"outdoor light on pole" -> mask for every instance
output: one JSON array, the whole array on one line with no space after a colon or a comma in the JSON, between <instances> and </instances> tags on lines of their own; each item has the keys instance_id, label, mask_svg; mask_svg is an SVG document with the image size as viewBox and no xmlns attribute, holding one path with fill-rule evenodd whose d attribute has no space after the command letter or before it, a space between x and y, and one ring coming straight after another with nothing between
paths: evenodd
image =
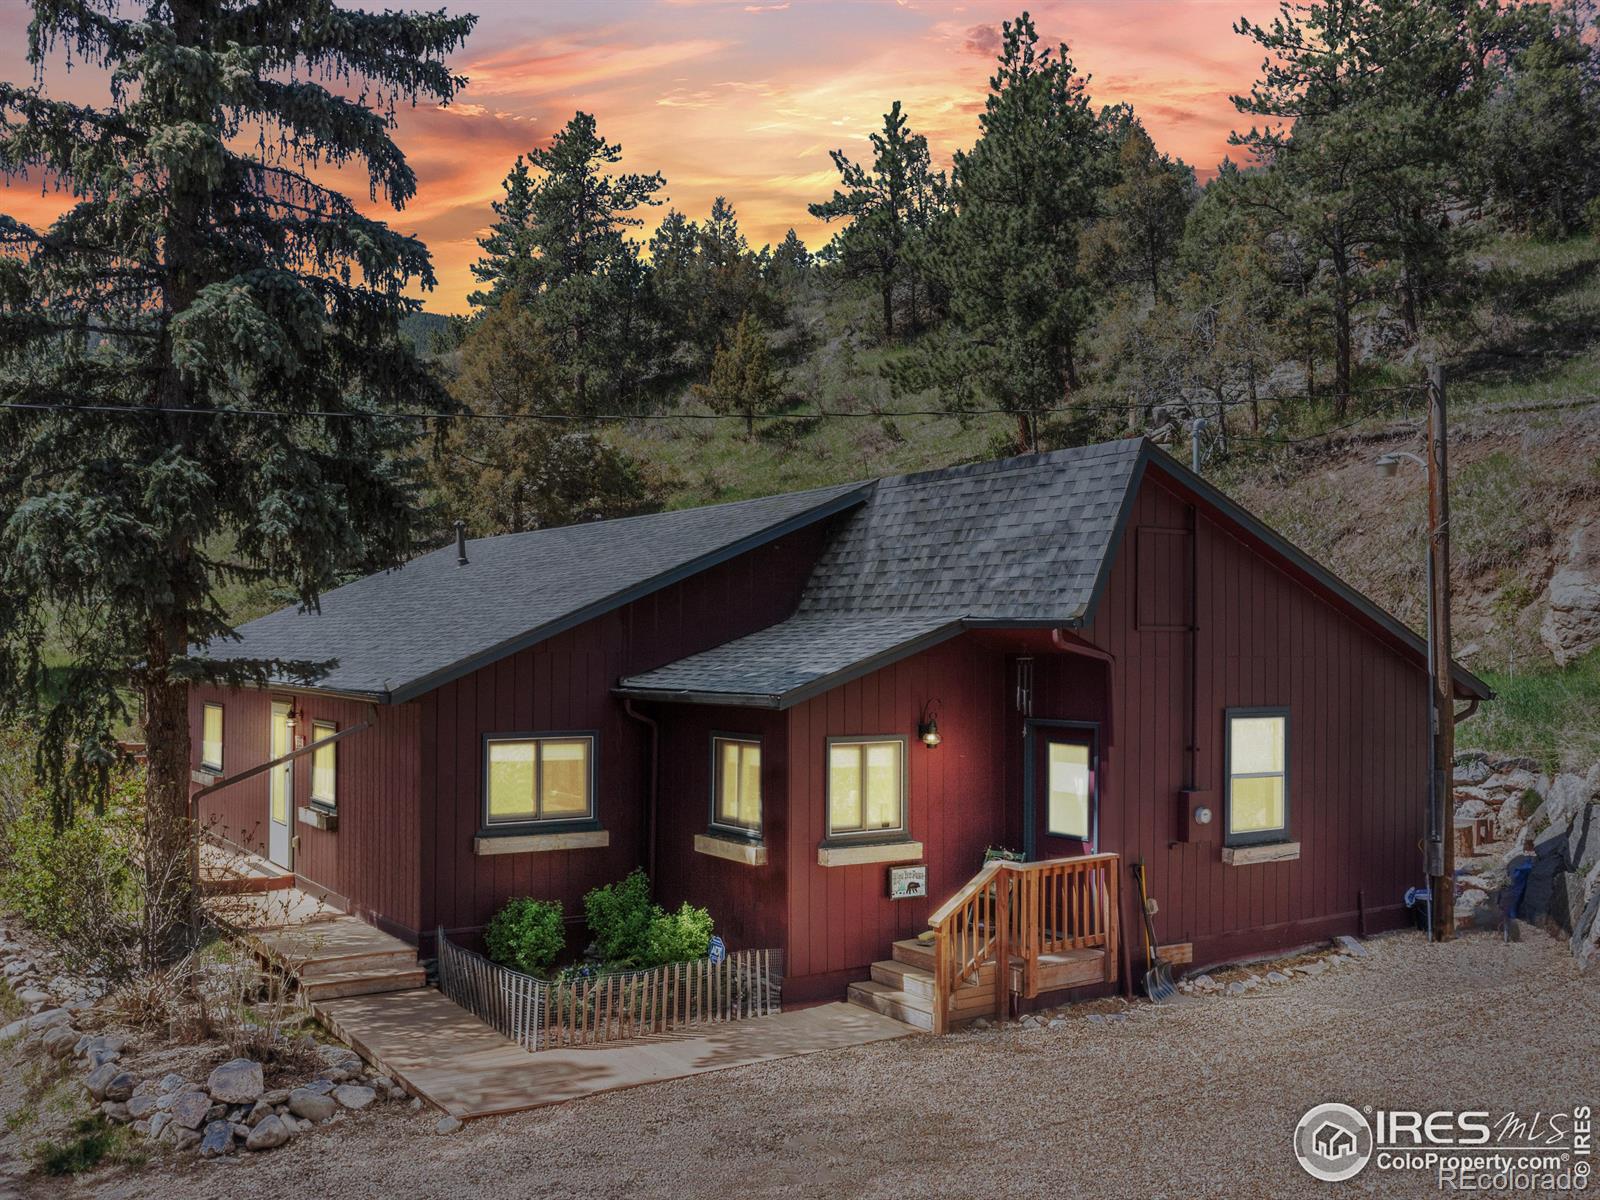
<instances>
[{"instance_id":1,"label":"outdoor light on pole","mask_svg":"<svg viewBox=\"0 0 1600 1200\"><path fill-rule=\"evenodd\" d=\"M1430 745L1427 828L1424 855L1432 900L1433 936L1445 941L1455 934L1454 849L1452 774L1455 712L1452 679L1450 608L1447 428L1442 369L1429 366L1426 386L1429 408L1426 457L1403 451L1383 455L1373 464L1385 477L1394 477L1403 461L1424 467L1428 491L1427 626L1429 691L1428 722Z\"/></svg>"}]
</instances>

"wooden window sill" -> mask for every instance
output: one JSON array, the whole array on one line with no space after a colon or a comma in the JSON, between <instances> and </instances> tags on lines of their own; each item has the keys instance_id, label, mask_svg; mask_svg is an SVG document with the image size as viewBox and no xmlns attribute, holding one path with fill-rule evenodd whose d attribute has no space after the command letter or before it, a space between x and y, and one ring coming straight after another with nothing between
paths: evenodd
<instances>
[{"instance_id":1,"label":"wooden window sill","mask_svg":"<svg viewBox=\"0 0 1600 1200\"><path fill-rule=\"evenodd\" d=\"M609 843L609 832L603 829L520 835L477 835L474 840L474 853L481 856L491 855L548 852L607 847Z\"/></svg>"},{"instance_id":2,"label":"wooden window sill","mask_svg":"<svg viewBox=\"0 0 1600 1200\"><path fill-rule=\"evenodd\" d=\"M1236 866L1296 860L1300 857L1300 843L1287 841L1247 846L1227 847L1222 848L1222 860L1224 864Z\"/></svg>"},{"instance_id":3,"label":"wooden window sill","mask_svg":"<svg viewBox=\"0 0 1600 1200\"><path fill-rule=\"evenodd\" d=\"M884 863L916 862L923 858L923 844L919 841L907 840L882 843L845 844L840 843L820 845L818 849L818 865L825 867L832 867Z\"/></svg>"},{"instance_id":4,"label":"wooden window sill","mask_svg":"<svg viewBox=\"0 0 1600 1200\"><path fill-rule=\"evenodd\" d=\"M751 866L765 866L768 860L766 846L761 842L714 835L696 834L693 843L694 852Z\"/></svg>"},{"instance_id":5,"label":"wooden window sill","mask_svg":"<svg viewBox=\"0 0 1600 1200\"><path fill-rule=\"evenodd\" d=\"M299 822L316 829L331 832L336 831L338 827L338 816L336 812L313 806L302 806L297 809L297 817Z\"/></svg>"}]
</instances>

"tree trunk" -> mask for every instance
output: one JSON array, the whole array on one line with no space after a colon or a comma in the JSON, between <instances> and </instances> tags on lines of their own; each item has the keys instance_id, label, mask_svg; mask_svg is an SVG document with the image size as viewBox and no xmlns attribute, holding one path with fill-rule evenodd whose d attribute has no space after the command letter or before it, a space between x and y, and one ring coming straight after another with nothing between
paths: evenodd
<instances>
[{"instance_id":1,"label":"tree trunk","mask_svg":"<svg viewBox=\"0 0 1600 1200\"><path fill-rule=\"evenodd\" d=\"M883 320L885 341L892 341L894 333L893 296L893 274L885 271L881 285L882 316Z\"/></svg>"},{"instance_id":2,"label":"tree trunk","mask_svg":"<svg viewBox=\"0 0 1600 1200\"><path fill-rule=\"evenodd\" d=\"M174 655L184 653L187 639L175 621L153 626L147 631L147 659L143 682L147 752L145 795L145 921L151 965L175 962L192 948L196 911L196 883L198 872L198 837L190 813L189 790L190 739L187 682L170 678L169 666Z\"/></svg>"},{"instance_id":3,"label":"tree trunk","mask_svg":"<svg viewBox=\"0 0 1600 1200\"><path fill-rule=\"evenodd\" d=\"M1251 431L1252 435L1258 434L1260 426L1260 408L1255 366L1253 361L1246 364L1246 377L1250 409Z\"/></svg>"},{"instance_id":4,"label":"tree trunk","mask_svg":"<svg viewBox=\"0 0 1600 1200\"><path fill-rule=\"evenodd\" d=\"M1352 345L1349 293L1350 287L1350 265L1343 246L1338 246L1332 255L1335 278L1333 304L1335 343L1335 402L1334 415L1336 420L1343 420L1347 415L1350 401Z\"/></svg>"}]
</instances>

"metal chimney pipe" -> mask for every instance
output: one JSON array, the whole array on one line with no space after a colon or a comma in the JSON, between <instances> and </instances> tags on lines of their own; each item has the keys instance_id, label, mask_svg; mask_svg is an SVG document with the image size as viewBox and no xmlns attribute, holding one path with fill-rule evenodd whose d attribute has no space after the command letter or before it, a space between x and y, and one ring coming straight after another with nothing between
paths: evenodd
<instances>
[{"instance_id":1,"label":"metal chimney pipe","mask_svg":"<svg viewBox=\"0 0 1600 1200\"><path fill-rule=\"evenodd\" d=\"M466 526L464 520L458 519L454 523L456 535L456 542L458 565L467 565L468 561L466 547L466 537L465 530Z\"/></svg>"}]
</instances>

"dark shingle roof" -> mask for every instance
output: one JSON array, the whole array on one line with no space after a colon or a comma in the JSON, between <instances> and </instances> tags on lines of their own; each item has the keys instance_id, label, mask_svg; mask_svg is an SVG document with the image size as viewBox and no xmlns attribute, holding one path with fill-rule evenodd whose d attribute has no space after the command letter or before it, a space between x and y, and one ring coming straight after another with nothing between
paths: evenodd
<instances>
[{"instance_id":1,"label":"dark shingle roof","mask_svg":"<svg viewBox=\"0 0 1600 1200\"><path fill-rule=\"evenodd\" d=\"M1128 440L879 480L868 503L851 516L820 559L798 609L802 612L866 613L911 612L1001 620L1070 621L1086 612L1132 482L1143 442Z\"/></svg>"},{"instance_id":2,"label":"dark shingle roof","mask_svg":"<svg viewBox=\"0 0 1600 1200\"><path fill-rule=\"evenodd\" d=\"M1089 611L1105 576L1127 500L1136 487L1144 442L1124 441L879 480L866 504L846 518L817 563L794 617L769 629L621 681L625 694L784 706L886 660L902 656L978 622L1073 625Z\"/></svg>"},{"instance_id":3,"label":"dark shingle roof","mask_svg":"<svg viewBox=\"0 0 1600 1200\"><path fill-rule=\"evenodd\" d=\"M898 659L962 632L962 620L925 612L903 614L802 613L755 633L622 681L622 690L633 695L769 707L785 706L821 687L835 686L847 672L859 674L880 662Z\"/></svg>"},{"instance_id":4,"label":"dark shingle roof","mask_svg":"<svg viewBox=\"0 0 1600 1200\"><path fill-rule=\"evenodd\" d=\"M618 691L635 697L785 707L969 628L983 624L1079 626L1090 621L1144 471L1151 463L1276 553L1282 560L1424 663L1427 648L1414 632L1143 438L880 480L865 504L847 519L817 564L794 617L764 631L622 680ZM1487 684L1456 664L1453 676L1459 690L1482 699L1493 696Z\"/></svg>"},{"instance_id":5,"label":"dark shingle roof","mask_svg":"<svg viewBox=\"0 0 1600 1200\"><path fill-rule=\"evenodd\" d=\"M218 659L267 658L337 662L314 686L321 689L401 701L739 553L861 502L871 485L849 484L752 500L468 541L468 566L459 566L454 545L422 556L398 569L363 578L323 595L319 614L285 609L240 627L240 640L209 648L209 656Z\"/></svg>"}]
</instances>

